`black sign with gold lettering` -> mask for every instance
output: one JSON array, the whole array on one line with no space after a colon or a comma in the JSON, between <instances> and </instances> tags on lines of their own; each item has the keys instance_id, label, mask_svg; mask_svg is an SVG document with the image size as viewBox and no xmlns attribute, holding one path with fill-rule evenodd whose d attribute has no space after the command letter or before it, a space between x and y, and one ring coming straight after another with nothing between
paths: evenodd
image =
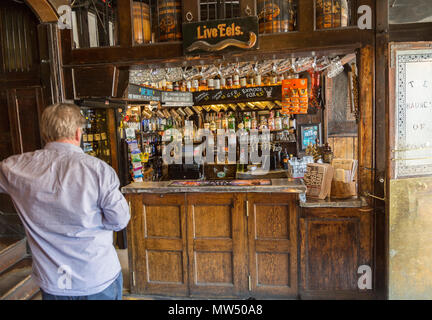
<instances>
[{"instance_id":1,"label":"black sign with gold lettering","mask_svg":"<svg viewBox=\"0 0 432 320\"><path fill-rule=\"evenodd\" d=\"M250 50L258 48L258 19L255 15L250 17L204 21L203 22L183 23L182 27L183 37L183 44L184 54L188 55L226 51L241 50Z\"/></svg>"}]
</instances>

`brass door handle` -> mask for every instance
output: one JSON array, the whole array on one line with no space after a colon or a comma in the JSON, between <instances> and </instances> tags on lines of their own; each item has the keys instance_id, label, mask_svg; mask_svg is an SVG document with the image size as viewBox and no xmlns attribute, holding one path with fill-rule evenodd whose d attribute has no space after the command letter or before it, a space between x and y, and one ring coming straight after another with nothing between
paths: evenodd
<instances>
[{"instance_id":1,"label":"brass door handle","mask_svg":"<svg viewBox=\"0 0 432 320\"><path fill-rule=\"evenodd\" d=\"M384 184L384 197L380 197L372 194L366 191L365 193L364 191L364 195L369 197L383 201L387 200L386 199L386 179L381 177L378 181Z\"/></svg>"}]
</instances>

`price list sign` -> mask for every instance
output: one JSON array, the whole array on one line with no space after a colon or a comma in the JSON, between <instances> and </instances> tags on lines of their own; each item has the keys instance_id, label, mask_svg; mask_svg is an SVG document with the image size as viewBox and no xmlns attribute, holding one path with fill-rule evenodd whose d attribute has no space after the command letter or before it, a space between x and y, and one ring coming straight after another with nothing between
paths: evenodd
<instances>
[{"instance_id":1,"label":"price list sign","mask_svg":"<svg viewBox=\"0 0 432 320\"><path fill-rule=\"evenodd\" d=\"M392 160L394 164L394 169L395 179L399 178L432 175L432 49L425 49L423 50L401 50L396 52L396 67L395 74L396 78L395 103L395 141Z\"/></svg>"}]
</instances>

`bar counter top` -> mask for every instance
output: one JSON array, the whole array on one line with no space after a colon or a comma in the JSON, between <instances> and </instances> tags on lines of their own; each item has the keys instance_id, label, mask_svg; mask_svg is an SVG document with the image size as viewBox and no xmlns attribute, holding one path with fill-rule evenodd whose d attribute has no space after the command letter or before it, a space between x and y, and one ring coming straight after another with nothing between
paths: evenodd
<instances>
[{"instance_id":1,"label":"bar counter top","mask_svg":"<svg viewBox=\"0 0 432 320\"><path fill-rule=\"evenodd\" d=\"M185 186L171 185L172 181L148 182L134 182L126 186L121 188L121 190L124 194L139 193L199 193L242 192L265 193L289 193L304 194L306 191L306 187L301 179L293 179L286 178L282 179L271 179L271 185L258 185L238 186L234 185L202 186Z\"/></svg>"}]
</instances>

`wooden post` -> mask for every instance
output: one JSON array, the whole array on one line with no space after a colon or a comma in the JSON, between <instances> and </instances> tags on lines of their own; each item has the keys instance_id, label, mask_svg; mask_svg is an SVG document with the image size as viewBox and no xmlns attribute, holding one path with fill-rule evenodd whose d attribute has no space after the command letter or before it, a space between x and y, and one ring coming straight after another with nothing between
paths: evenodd
<instances>
[{"instance_id":1,"label":"wooden post","mask_svg":"<svg viewBox=\"0 0 432 320\"><path fill-rule=\"evenodd\" d=\"M360 49L359 56L359 109L360 114L359 133L359 195L364 196L366 192L374 194L373 182L374 178L374 164L373 160L374 148L374 74L375 67L374 50L372 46L368 45ZM367 202L372 202L370 197Z\"/></svg>"}]
</instances>

